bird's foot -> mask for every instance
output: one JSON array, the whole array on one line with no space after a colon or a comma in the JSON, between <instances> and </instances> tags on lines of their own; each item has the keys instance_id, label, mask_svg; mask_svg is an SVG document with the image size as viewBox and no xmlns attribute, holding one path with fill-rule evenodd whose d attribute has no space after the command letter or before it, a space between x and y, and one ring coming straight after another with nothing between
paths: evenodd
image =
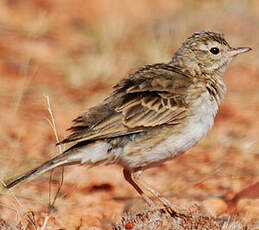
<instances>
[{"instance_id":1,"label":"bird's foot","mask_svg":"<svg viewBox=\"0 0 259 230\"><path fill-rule=\"evenodd\" d=\"M171 203L169 200L162 196L158 197L157 197L162 204L162 206L159 205L149 197L145 194L141 196L145 202L149 207L150 210L156 210L163 209L167 211L170 215L180 214L181 215L185 215L193 212L199 210L199 208L198 204L194 204L190 205L187 207L180 207Z\"/></svg>"},{"instance_id":2,"label":"bird's foot","mask_svg":"<svg viewBox=\"0 0 259 230\"><path fill-rule=\"evenodd\" d=\"M167 202L162 204L164 205L164 207L172 216L172 214L176 215L174 214L186 215L194 212L199 210L199 208L198 204L194 203L196 204L189 205L188 207L184 206L186 207L180 207L173 204L167 200Z\"/></svg>"}]
</instances>

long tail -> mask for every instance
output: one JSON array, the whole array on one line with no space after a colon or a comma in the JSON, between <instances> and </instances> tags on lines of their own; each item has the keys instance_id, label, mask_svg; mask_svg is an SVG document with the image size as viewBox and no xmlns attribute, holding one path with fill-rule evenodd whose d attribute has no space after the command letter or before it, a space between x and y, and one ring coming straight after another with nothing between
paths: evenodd
<instances>
[{"instance_id":1,"label":"long tail","mask_svg":"<svg viewBox=\"0 0 259 230\"><path fill-rule=\"evenodd\" d=\"M80 163L80 161L71 162L67 162L67 156L64 155L66 154L61 154L50 160L44 163L38 167L17 178L12 181L7 183L6 186L8 189L13 187L21 182L22 182L30 178L48 171L52 169L60 166L64 166L64 165Z\"/></svg>"},{"instance_id":2,"label":"long tail","mask_svg":"<svg viewBox=\"0 0 259 230\"><path fill-rule=\"evenodd\" d=\"M30 178L48 171L54 168L62 166L77 164L85 164L83 163L93 164L93 165L101 161L105 160L106 157L107 159L107 153L109 146L107 143L103 142L96 143L90 144L89 145L85 143L79 143L67 150L62 154L59 155L44 163L38 167L15 179L9 182L7 182L5 187L9 189L13 187L21 182L26 180Z\"/></svg>"}]
</instances>

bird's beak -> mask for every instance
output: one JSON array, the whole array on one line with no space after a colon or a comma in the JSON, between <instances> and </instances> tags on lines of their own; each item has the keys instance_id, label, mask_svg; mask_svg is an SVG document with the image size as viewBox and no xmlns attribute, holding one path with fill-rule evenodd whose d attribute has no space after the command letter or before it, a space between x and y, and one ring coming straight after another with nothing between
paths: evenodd
<instances>
[{"instance_id":1,"label":"bird's beak","mask_svg":"<svg viewBox=\"0 0 259 230\"><path fill-rule=\"evenodd\" d=\"M242 47L238 48L233 48L228 51L227 50L227 54L229 57L233 57L238 55L249 51L252 50L251 48L247 47Z\"/></svg>"}]
</instances>

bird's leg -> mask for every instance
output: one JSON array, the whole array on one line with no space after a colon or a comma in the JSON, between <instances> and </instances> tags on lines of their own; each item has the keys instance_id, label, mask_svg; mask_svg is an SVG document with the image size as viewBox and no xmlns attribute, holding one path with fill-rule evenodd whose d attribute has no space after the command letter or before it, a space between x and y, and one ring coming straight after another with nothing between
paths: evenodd
<instances>
[{"instance_id":1,"label":"bird's leg","mask_svg":"<svg viewBox=\"0 0 259 230\"><path fill-rule=\"evenodd\" d=\"M153 206L155 206L155 204L144 192L138 185L134 180L132 177L132 173L129 171L125 169L123 169L123 173L125 180L131 184L134 188L141 196L148 205L152 207Z\"/></svg>"},{"instance_id":2,"label":"bird's leg","mask_svg":"<svg viewBox=\"0 0 259 230\"><path fill-rule=\"evenodd\" d=\"M172 204L171 202L158 192L155 190L148 184L142 180L140 180L140 176L142 173L142 171L136 171L138 172L134 172L133 175L134 180L138 182L138 184L139 184L147 190L156 198L168 209L168 207L172 211L176 213L182 213L186 212L186 209L177 207L177 206Z\"/></svg>"}]
</instances>

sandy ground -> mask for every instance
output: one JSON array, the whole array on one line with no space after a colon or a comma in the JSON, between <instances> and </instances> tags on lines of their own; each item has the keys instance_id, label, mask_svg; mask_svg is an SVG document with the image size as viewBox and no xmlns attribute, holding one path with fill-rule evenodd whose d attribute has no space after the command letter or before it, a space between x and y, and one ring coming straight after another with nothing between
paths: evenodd
<instances>
[{"instance_id":1,"label":"sandy ground","mask_svg":"<svg viewBox=\"0 0 259 230\"><path fill-rule=\"evenodd\" d=\"M49 98L59 139L69 134L65 131L70 125L72 119L92 106L102 101L112 90L112 86L129 72L142 65L168 61L184 39L195 31L206 29L221 31L233 46L249 46L254 50L235 59L224 76L228 91L213 128L199 144L182 156L163 165L146 171L142 177L174 203L180 206L189 206L195 202L214 217L225 215L234 216L246 225L258 222L259 210L259 118L259 2L255 1L179 1L165 0L159 1L115 0L111 1L70 0L6 0L0 2L0 177L4 181L34 167L62 151L55 146L56 140L54 132L50 124L51 118L48 108L47 98ZM0 196L0 223L23 229L54 229L111 229L111 224L119 221L123 211L130 203L138 207L137 193L123 180L121 167L115 166L90 168L73 166L65 168L63 185L54 206L55 210L48 215L48 205L53 201L60 181L61 171L57 169L53 176L51 191L49 191L49 174L42 175L9 191L4 191Z\"/></svg>"}]
</instances>

